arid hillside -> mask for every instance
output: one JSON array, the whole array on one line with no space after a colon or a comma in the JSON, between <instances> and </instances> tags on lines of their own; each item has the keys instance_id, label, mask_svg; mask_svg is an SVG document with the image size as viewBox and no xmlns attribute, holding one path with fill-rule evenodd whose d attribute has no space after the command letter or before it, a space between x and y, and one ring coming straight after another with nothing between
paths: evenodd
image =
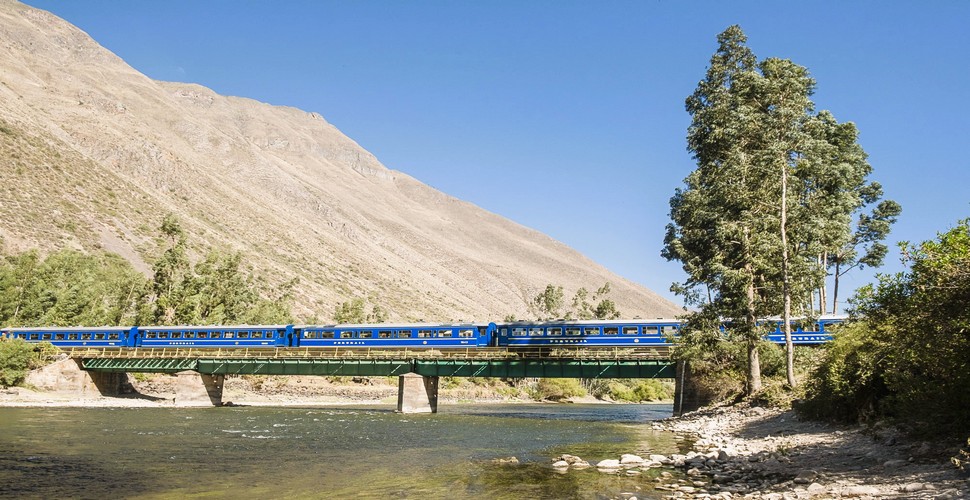
<instances>
[{"instance_id":1,"label":"arid hillside","mask_svg":"<svg viewBox=\"0 0 970 500\"><path fill-rule=\"evenodd\" d=\"M361 296L388 309L391 319L440 321L500 319L510 314L528 318L528 301L549 283L564 285L567 297L581 286L593 290L609 281L613 299L625 317L671 317L681 308L648 290L616 275L568 247L540 233L435 190L400 172L391 170L317 114L219 94L198 85L154 81L135 70L77 28L51 14L10 0L0 0L0 242L7 253L36 247L46 251L66 247L90 250L101 248L121 254L146 273L162 248L157 229L165 213L179 215L196 256L214 248L240 252L260 277L274 285L298 277L295 314L327 321L338 303Z\"/></svg>"}]
</instances>

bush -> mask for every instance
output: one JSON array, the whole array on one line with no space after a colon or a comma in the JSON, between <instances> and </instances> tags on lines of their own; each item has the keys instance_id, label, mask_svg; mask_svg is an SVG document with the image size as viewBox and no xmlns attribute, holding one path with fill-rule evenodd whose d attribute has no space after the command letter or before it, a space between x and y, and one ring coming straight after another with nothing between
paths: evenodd
<instances>
[{"instance_id":1,"label":"bush","mask_svg":"<svg viewBox=\"0 0 970 500\"><path fill-rule=\"evenodd\" d=\"M59 350L54 346L47 342L31 344L20 339L0 341L0 384L6 387L24 384L28 370L45 366Z\"/></svg>"},{"instance_id":2,"label":"bush","mask_svg":"<svg viewBox=\"0 0 970 500\"><path fill-rule=\"evenodd\" d=\"M546 400L559 401L573 397L581 397L588 394L579 379L563 378L541 378L529 392L532 398L538 400Z\"/></svg>"}]
</instances>

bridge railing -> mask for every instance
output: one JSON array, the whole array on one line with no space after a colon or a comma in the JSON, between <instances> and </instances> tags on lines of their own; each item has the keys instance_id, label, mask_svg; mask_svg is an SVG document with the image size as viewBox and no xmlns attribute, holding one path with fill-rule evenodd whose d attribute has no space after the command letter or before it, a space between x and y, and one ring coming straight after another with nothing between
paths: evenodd
<instances>
[{"instance_id":1,"label":"bridge railing","mask_svg":"<svg viewBox=\"0 0 970 500\"><path fill-rule=\"evenodd\" d=\"M321 359L363 359L386 360L429 359L474 359L478 360L501 359L669 359L670 348L665 346L648 347L555 348L443 348L439 349L318 347L298 348L196 348L177 347L167 348L97 348L77 347L65 348L61 351L73 358L219 358L230 359L253 358L292 359L306 358Z\"/></svg>"}]
</instances>

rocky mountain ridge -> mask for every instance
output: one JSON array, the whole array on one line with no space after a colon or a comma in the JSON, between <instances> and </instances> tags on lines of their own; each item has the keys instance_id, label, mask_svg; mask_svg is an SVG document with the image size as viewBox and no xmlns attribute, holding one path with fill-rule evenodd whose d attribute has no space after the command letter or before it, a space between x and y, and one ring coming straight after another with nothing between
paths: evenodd
<instances>
[{"instance_id":1,"label":"rocky mountain ridge","mask_svg":"<svg viewBox=\"0 0 970 500\"><path fill-rule=\"evenodd\" d=\"M327 319L337 303L362 296L390 311L391 319L440 321L500 319L510 314L528 318L528 300L550 283L564 285L567 295L582 287L593 289L609 281L612 298L626 317L672 317L682 309L645 288L616 275L577 252L547 236L435 190L400 172L391 170L317 114L218 94L200 85L155 81L139 73L77 28L47 12L9 0L0 0L0 217L0 242L4 251L104 248L122 255L147 274L150 261L162 250L157 228L165 213L179 215L197 255L213 248L242 252L245 261L270 284L299 278L295 299L298 316Z\"/></svg>"}]
</instances>

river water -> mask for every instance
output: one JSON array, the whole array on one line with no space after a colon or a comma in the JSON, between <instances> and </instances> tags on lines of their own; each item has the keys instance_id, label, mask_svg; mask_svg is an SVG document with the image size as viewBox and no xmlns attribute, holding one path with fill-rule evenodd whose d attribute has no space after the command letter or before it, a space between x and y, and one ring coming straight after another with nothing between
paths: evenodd
<instances>
[{"instance_id":1,"label":"river water","mask_svg":"<svg viewBox=\"0 0 970 500\"><path fill-rule=\"evenodd\" d=\"M670 434L652 431L647 422L670 415L671 405L442 405L437 414L403 415L386 406L332 407L127 408L0 408L0 497L148 498L467 498L623 498L633 494L642 499L663 496L652 490L657 469L635 476L577 469L561 474L550 468L552 458L563 453L578 455L592 463L626 454L674 453L682 450ZM516 456L520 465L501 465L493 460Z\"/></svg>"}]
</instances>

